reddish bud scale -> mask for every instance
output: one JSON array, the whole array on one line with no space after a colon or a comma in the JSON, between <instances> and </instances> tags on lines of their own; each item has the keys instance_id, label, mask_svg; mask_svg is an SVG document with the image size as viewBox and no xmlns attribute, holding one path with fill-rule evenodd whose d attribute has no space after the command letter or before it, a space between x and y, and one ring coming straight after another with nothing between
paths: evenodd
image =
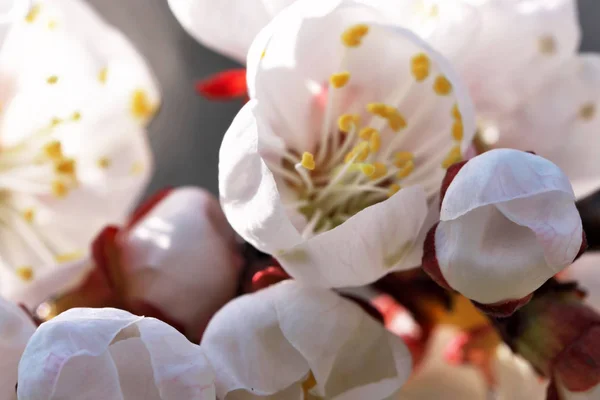
<instances>
[{"instance_id":1,"label":"reddish bud scale","mask_svg":"<svg viewBox=\"0 0 600 400\"><path fill-rule=\"evenodd\" d=\"M446 174L442 182L440 192L440 208L446 193L450 185L456 176L462 168L470 160L465 160L452 165L447 169Z\"/></svg>"},{"instance_id":2,"label":"reddish bud scale","mask_svg":"<svg viewBox=\"0 0 600 400\"><path fill-rule=\"evenodd\" d=\"M498 318L506 317L512 314L517 310L525 305L530 301L534 294L530 294L520 299L508 300L491 304L483 304L472 300L472 303L479 309L483 312L490 316Z\"/></svg>"},{"instance_id":3,"label":"reddish bud scale","mask_svg":"<svg viewBox=\"0 0 600 400\"><path fill-rule=\"evenodd\" d=\"M240 69L234 69L220 72L197 82L195 87L197 92L208 99L225 101L240 98L247 98L246 70L242 68Z\"/></svg>"},{"instance_id":4,"label":"reddish bud scale","mask_svg":"<svg viewBox=\"0 0 600 400\"><path fill-rule=\"evenodd\" d=\"M285 280L290 279L290 277L281 267L277 266L271 266L257 272L252 276L252 280L251 287L253 292L258 291Z\"/></svg>"},{"instance_id":5,"label":"reddish bud scale","mask_svg":"<svg viewBox=\"0 0 600 400\"><path fill-rule=\"evenodd\" d=\"M170 186L159 191L147 199L138 207L134 211L130 217L124 229L131 229L134 225L148 214L154 207L168 196L174 190Z\"/></svg>"},{"instance_id":6,"label":"reddish bud scale","mask_svg":"<svg viewBox=\"0 0 600 400\"><path fill-rule=\"evenodd\" d=\"M431 278L435 282L442 287L448 290L453 290L444 277L440 269L439 263L437 259L435 244L435 233L439 223L438 221L429 231L424 242L422 264L422 268Z\"/></svg>"}]
</instances>

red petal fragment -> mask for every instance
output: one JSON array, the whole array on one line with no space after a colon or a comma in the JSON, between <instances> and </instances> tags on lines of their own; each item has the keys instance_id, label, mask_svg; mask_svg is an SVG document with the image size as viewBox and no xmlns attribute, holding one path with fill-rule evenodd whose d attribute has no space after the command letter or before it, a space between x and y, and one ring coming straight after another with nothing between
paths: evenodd
<instances>
[{"instance_id":1,"label":"red petal fragment","mask_svg":"<svg viewBox=\"0 0 600 400\"><path fill-rule=\"evenodd\" d=\"M491 304L484 304L471 300L474 305L483 312L493 317L498 318L503 318L508 317L514 313L514 312L528 303L532 298L534 294L530 294L520 299L503 301Z\"/></svg>"},{"instance_id":2,"label":"red petal fragment","mask_svg":"<svg viewBox=\"0 0 600 400\"><path fill-rule=\"evenodd\" d=\"M422 263L422 268L437 284L446 289L453 290L445 279L440 269L436 254L435 243L435 234L439 221L431 228L426 237L424 244Z\"/></svg>"},{"instance_id":3,"label":"red petal fragment","mask_svg":"<svg viewBox=\"0 0 600 400\"><path fill-rule=\"evenodd\" d=\"M447 169L446 174L443 180L441 185L440 198L440 208L447 190L450 185L458 173L462 168L469 160L465 160L452 165Z\"/></svg>"},{"instance_id":4,"label":"red petal fragment","mask_svg":"<svg viewBox=\"0 0 600 400\"><path fill-rule=\"evenodd\" d=\"M221 101L247 97L246 70L242 68L223 71L213 75L205 79L198 81L195 86L198 93L207 98L213 100L221 100Z\"/></svg>"},{"instance_id":5,"label":"red petal fragment","mask_svg":"<svg viewBox=\"0 0 600 400\"><path fill-rule=\"evenodd\" d=\"M271 266L266 268L255 273L252 277L252 291L255 292L285 280L290 279L290 277L281 267L275 266Z\"/></svg>"}]
</instances>

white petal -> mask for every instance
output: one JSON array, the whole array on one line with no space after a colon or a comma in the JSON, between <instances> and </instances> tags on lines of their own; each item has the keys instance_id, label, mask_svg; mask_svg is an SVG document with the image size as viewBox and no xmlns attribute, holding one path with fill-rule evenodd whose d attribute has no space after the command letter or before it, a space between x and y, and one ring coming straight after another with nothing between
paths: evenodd
<instances>
[{"instance_id":1,"label":"white petal","mask_svg":"<svg viewBox=\"0 0 600 400\"><path fill-rule=\"evenodd\" d=\"M32 321L23 310L14 304L0 298L0 354L3 354L0 358L0 400L16 400L16 393L15 388L17 381L17 376L18 364L28 340L35 330L35 326Z\"/></svg>"},{"instance_id":2,"label":"white petal","mask_svg":"<svg viewBox=\"0 0 600 400\"><path fill-rule=\"evenodd\" d=\"M133 398L156 398L172 400L185 398L214 399L214 387L212 383L212 372L200 348L192 344L173 328L155 319L138 317L121 310L111 309L72 309L39 327L27 346L19 366L19 381L18 394L20 398L34 399L124 399L125 394ZM133 375L140 382L149 383L155 387L122 385L120 381ZM140 360L144 360L151 365L140 366ZM131 354L127 359L122 354ZM145 371L147 376L142 376L141 371Z\"/></svg>"},{"instance_id":3,"label":"white petal","mask_svg":"<svg viewBox=\"0 0 600 400\"><path fill-rule=\"evenodd\" d=\"M523 0L509 1L487 0L466 0L476 7L481 19L480 29L470 42L469 51L464 55L466 59L459 59L461 74L467 81L478 111L482 117L500 120L501 115L531 101L528 97L534 94L542 87L552 82L556 73L562 68L564 62L575 54L579 46L580 32L577 14L577 2L572 0ZM505 29L508 25L513 29Z\"/></svg>"},{"instance_id":4,"label":"white petal","mask_svg":"<svg viewBox=\"0 0 600 400\"><path fill-rule=\"evenodd\" d=\"M468 297L481 303L489 304L505 300L521 299L531 293L545 281L571 263L580 250L582 239L582 229L581 220L575 206L573 194L566 177L556 166L541 157L519 151L502 149L488 152L469 161L460 171L450 185L442 203L441 220L435 232L436 255L442 274L450 286Z\"/></svg>"},{"instance_id":5,"label":"white petal","mask_svg":"<svg viewBox=\"0 0 600 400\"><path fill-rule=\"evenodd\" d=\"M600 311L600 256L595 252L589 252L584 254L571 265L565 272L564 277L568 280L575 280L587 292L586 302L598 311Z\"/></svg>"},{"instance_id":6,"label":"white petal","mask_svg":"<svg viewBox=\"0 0 600 400\"><path fill-rule=\"evenodd\" d=\"M237 288L241 262L233 230L228 225L217 200L209 193L199 188L185 187L174 190L156 205L146 215L121 237L124 264L129 277L131 297L146 300L180 323L184 324L191 334L199 334L211 317L219 308L233 297Z\"/></svg>"},{"instance_id":7,"label":"white petal","mask_svg":"<svg viewBox=\"0 0 600 400\"><path fill-rule=\"evenodd\" d=\"M190 35L201 43L214 50L233 58L241 63L245 62L247 52L253 39L260 30L264 26L283 8L295 1L293 0L227 0L215 2L208 0L168 0L169 5L175 16ZM235 29L222 29L227 26L231 27L235 26Z\"/></svg>"},{"instance_id":8,"label":"white petal","mask_svg":"<svg viewBox=\"0 0 600 400\"><path fill-rule=\"evenodd\" d=\"M332 399L384 398L395 392L403 383L410 372L410 354L401 340L391 334L354 304L327 290L304 287L292 280L234 300L217 313L209 325L202 342L208 357L215 369L217 377L217 395L223 399L252 398L227 394L240 389L258 396L271 395L286 390L293 391L292 384L304 381L311 370L316 380L315 394Z\"/></svg>"},{"instance_id":9,"label":"white petal","mask_svg":"<svg viewBox=\"0 0 600 400\"><path fill-rule=\"evenodd\" d=\"M494 375L497 379L496 394L498 400L518 400L541 399L545 398L548 384L548 380L542 380L534 371L530 364L520 356L513 354L509 347L503 344L498 346L493 363Z\"/></svg>"},{"instance_id":10,"label":"white petal","mask_svg":"<svg viewBox=\"0 0 600 400\"><path fill-rule=\"evenodd\" d=\"M585 392L571 392L567 389L563 387L559 382L558 385L558 390L562 400L593 400L597 399L600 395L600 385L596 385L595 387Z\"/></svg>"}]
</instances>

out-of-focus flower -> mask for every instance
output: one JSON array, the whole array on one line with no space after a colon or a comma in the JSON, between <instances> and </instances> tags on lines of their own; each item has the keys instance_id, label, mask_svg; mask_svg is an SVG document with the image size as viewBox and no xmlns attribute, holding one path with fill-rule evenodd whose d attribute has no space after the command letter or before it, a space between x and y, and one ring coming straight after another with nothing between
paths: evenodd
<instances>
[{"instance_id":1,"label":"out-of-focus flower","mask_svg":"<svg viewBox=\"0 0 600 400\"><path fill-rule=\"evenodd\" d=\"M29 339L35 330L35 325L24 310L0 297L0 396L0 400L16 400L16 390L18 365L22 354Z\"/></svg>"},{"instance_id":2,"label":"out-of-focus flower","mask_svg":"<svg viewBox=\"0 0 600 400\"><path fill-rule=\"evenodd\" d=\"M215 400L214 374L201 348L190 342L172 327L156 319L139 317L121 310L107 308L101 309L82 309L70 310L39 327L28 343L19 365L18 390L18 399L40 400L59 399L87 399L94 400L117 399L130 400L139 399L176 400L188 399Z\"/></svg>"},{"instance_id":3,"label":"out-of-focus flower","mask_svg":"<svg viewBox=\"0 0 600 400\"><path fill-rule=\"evenodd\" d=\"M600 312L600 255L594 252L590 252L584 254L559 276L567 280L573 280L577 281L586 293L586 303L593 307L596 311Z\"/></svg>"},{"instance_id":4,"label":"out-of-focus flower","mask_svg":"<svg viewBox=\"0 0 600 400\"><path fill-rule=\"evenodd\" d=\"M486 312L497 315L509 314L529 300L533 291L570 264L585 246L581 220L574 203L575 199L569 180L558 167L542 157L516 150L500 149L485 153L465 163L456 164L449 171L443 187L440 222L430 230L426 240L423 267L428 274L442 286L456 290L474 301Z\"/></svg>"},{"instance_id":5,"label":"out-of-focus flower","mask_svg":"<svg viewBox=\"0 0 600 400\"><path fill-rule=\"evenodd\" d=\"M264 31L271 33L263 57L255 59L256 65L250 66L254 97L240 112L225 136L220 153L219 176L221 200L227 218L241 236L260 250L274 255L288 273L302 282L330 287L355 286L371 282L393 270L419 266L428 209L448 166L461 158L474 132L471 106L468 97L446 61L410 32L380 23L384 20L377 10L351 1L322 1L299 1L276 18Z\"/></svg>"},{"instance_id":6,"label":"out-of-focus flower","mask_svg":"<svg viewBox=\"0 0 600 400\"><path fill-rule=\"evenodd\" d=\"M221 309L210 322L202 341L202 346L216 373L217 396L221 399L257 399L265 397L283 399L303 398L352 399L383 399L397 392L411 372L411 356L402 340L386 331L383 326L355 304L326 289L304 287L295 281L290 280L238 298Z\"/></svg>"},{"instance_id":7,"label":"out-of-focus flower","mask_svg":"<svg viewBox=\"0 0 600 400\"><path fill-rule=\"evenodd\" d=\"M191 337L198 338L215 312L236 294L242 261L233 231L228 224L215 198L204 190L192 187L184 187L175 190L161 192L140 208L129 225L120 229L115 227L106 228L97 238L93 247L93 257L86 267L87 274L75 289L49 301L38 308L40 316L47 318L69 308L81 306L117 306L135 313L159 317L180 328Z\"/></svg>"},{"instance_id":8,"label":"out-of-focus flower","mask_svg":"<svg viewBox=\"0 0 600 400\"><path fill-rule=\"evenodd\" d=\"M157 87L143 59L122 35L99 18L84 2L77 0L35 1L28 14L0 30L0 293L10 300L37 279L66 263L83 258L94 235L107 223L122 222L148 180L151 172L151 159L144 127L156 109L159 100Z\"/></svg>"}]
</instances>

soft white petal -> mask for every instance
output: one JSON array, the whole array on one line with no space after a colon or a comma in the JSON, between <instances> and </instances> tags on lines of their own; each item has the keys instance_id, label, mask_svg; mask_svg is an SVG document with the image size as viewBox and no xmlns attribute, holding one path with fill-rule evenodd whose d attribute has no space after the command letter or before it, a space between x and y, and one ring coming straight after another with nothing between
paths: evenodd
<instances>
[{"instance_id":1,"label":"soft white petal","mask_svg":"<svg viewBox=\"0 0 600 400\"><path fill-rule=\"evenodd\" d=\"M505 300L520 299L531 293L544 282L570 264L580 250L582 239L582 225L567 178L554 164L538 156L514 150L493 150L471 160L460 171L450 185L442 203L441 220L435 232L436 255L442 274L450 286L468 297L481 303L490 304Z\"/></svg>"},{"instance_id":2,"label":"soft white petal","mask_svg":"<svg viewBox=\"0 0 600 400\"><path fill-rule=\"evenodd\" d=\"M180 323L184 324L191 334L199 334L214 313L236 293L242 260L239 255L233 230L229 227L217 200L209 193L199 188L184 187L173 190L138 222L121 237L123 260L131 287L129 295L134 298L146 300Z\"/></svg>"},{"instance_id":3,"label":"soft white petal","mask_svg":"<svg viewBox=\"0 0 600 400\"><path fill-rule=\"evenodd\" d=\"M138 317L121 310L111 309L72 309L39 327L27 346L19 366L18 398L37 399L132 399L151 397L172 400L184 398L214 399L214 387L212 383L212 371L199 347L189 342L173 328L155 319ZM139 385L135 388L127 384L121 386L120 381L133 375L140 381L155 386ZM140 360L146 360L150 365L140 366ZM131 354L130 358L124 358L123 354ZM141 371L146 371L146 376L141 376Z\"/></svg>"},{"instance_id":4,"label":"soft white petal","mask_svg":"<svg viewBox=\"0 0 600 400\"><path fill-rule=\"evenodd\" d=\"M530 364L521 357L513 353L507 345L498 345L493 363L494 375L497 380L496 393L498 400L519 400L544 399L547 391L548 381L536 374Z\"/></svg>"},{"instance_id":5,"label":"soft white petal","mask_svg":"<svg viewBox=\"0 0 600 400\"><path fill-rule=\"evenodd\" d=\"M35 326L33 322L25 312L16 305L0 298L0 400L16 400L16 389L18 364L28 340L35 330Z\"/></svg>"},{"instance_id":6,"label":"soft white petal","mask_svg":"<svg viewBox=\"0 0 600 400\"><path fill-rule=\"evenodd\" d=\"M571 392L567 389L563 387L559 382L558 385L558 390L562 400L594 400L600 397L600 385L596 385L595 387L585 392Z\"/></svg>"},{"instance_id":7,"label":"soft white petal","mask_svg":"<svg viewBox=\"0 0 600 400\"><path fill-rule=\"evenodd\" d=\"M600 255L595 252L589 252L584 254L571 265L565 272L564 277L568 280L574 280L587 292L586 302L600 312Z\"/></svg>"},{"instance_id":8,"label":"soft white petal","mask_svg":"<svg viewBox=\"0 0 600 400\"><path fill-rule=\"evenodd\" d=\"M253 39L260 30L264 26L283 8L295 1L293 0L223 0L219 1L203 0L168 0L169 5L175 16L189 34L201 43L214 50L233 58L241 63L245 62L247 52ZM235 27L235 29L223 29L226 27Z\"/></svg>"},{"instance_id":9,"label":"soft white petal","mask_svg":"<svg viewBox=\"0 0 600 400\"><path fill-rule=\"evenodd\" d=\"M252 398L228 393L241 389L259 396L278 394L285 390L292 390L291 385L305 380L311 371L316 379L315 393L330 399L349 399L384 398L395 392L403 383L410 372L410 354L401 340L390 333L357 306L330 291L305 287L293 281L288 281L237 299L227 305L214 316L203 338L202 344L216 372L217 395L224 399Z\"/></svg>"}]
</instances>

